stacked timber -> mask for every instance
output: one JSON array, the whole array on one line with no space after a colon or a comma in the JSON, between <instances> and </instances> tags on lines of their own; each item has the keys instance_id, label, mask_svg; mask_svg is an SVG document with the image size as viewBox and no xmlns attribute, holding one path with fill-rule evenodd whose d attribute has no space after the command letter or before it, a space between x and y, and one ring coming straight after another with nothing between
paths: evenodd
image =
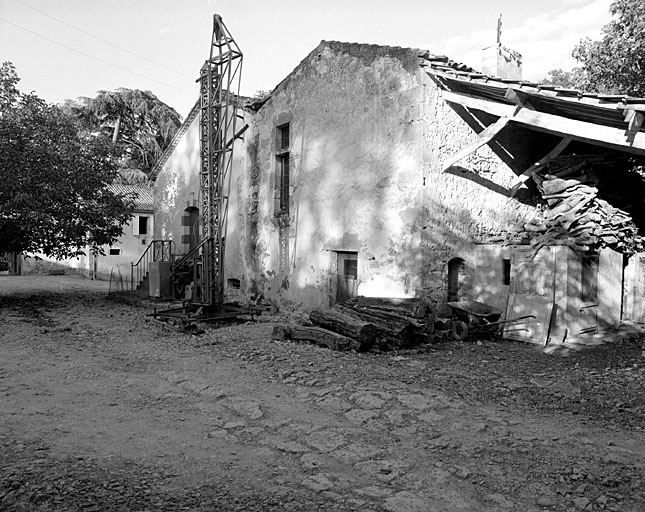
<instances>
[{"instance_id":1,"label":"stacked timber","mask_svg":"<svg viewBox=\"0 0 645 512\"><path fill-rule=\"evenodd\" d=\"M308 314L313 327L301 326L278 326L274 328L273 339L286 339L307 341L336 350L373 351L384 351L402 348L407 348L424 341L428 341L433 331L435 317L430 314L437 309L420 299L380 299L359 297L351 300L344 305L337 304L330 309L314 309Z\"/></svg>"},{"instance_id":2,"label":"stacked timber","mask_svg":"<svg viewBox=\"0 0 645 512\"><path fill-rule=\"evenodd\" d=\"M356 297L351 299L343 305L336 306L347 314L372 323L376 326L377 333L375 345L380 350L390 350L410 347L424 341L429 341L434 329L434 321L436 317L436 308L434 304L425 299L403 299Z\"/></svg>"},{"instance_id":3,"label":"stacked timber","mask_svg":"<svg viewBox=\"0 0 645 512\"><path fill-rule=\"evenodd\" d=\"M336 306L330 310L316 309L312 310L309 314L309 318L314 325L348 337L352 338L358 342L358 351L364 351L369 350L375 342L377 332L377 328L374 324L343 312L339 307Z\"/></svg>"},{"instance_id":4,"label":"stacked timber","mask_svg":"<svg viewBox=\"0 0 645 512\"><path fill-rule=\"evenodd\" d=\"M547 206L542 218L524 225L524 231L530 234L530 243L537 250L544 246L555 245L567 245L579 251L596 250L607 247L626 254L642 251L645 246L643 237L639 235L638 227L629 213L599 196L612 197L612 187L614 192L621 193L620 188L607 183L612 179L619 180L621 175L612 168L613 162L607 162L606 157L596 156L568 156L552 160L547 166L546 173L537 179L538 187ZM635 192L632 190L623 190L623 194Z\"/></svg>"},{"instance_id":5,"label":"stacked timber","mask_svg":"<svg viewBox=\"0 0 645 512\"><path fill-rule=\"evenodd\" d=\"M338 351L362 351L361 344L359 341L353 339L319 327L311 327L290 325L292 326L275 326L271 337L275 340L299 340L309 342Z\"/></svg>"}]
</instances>

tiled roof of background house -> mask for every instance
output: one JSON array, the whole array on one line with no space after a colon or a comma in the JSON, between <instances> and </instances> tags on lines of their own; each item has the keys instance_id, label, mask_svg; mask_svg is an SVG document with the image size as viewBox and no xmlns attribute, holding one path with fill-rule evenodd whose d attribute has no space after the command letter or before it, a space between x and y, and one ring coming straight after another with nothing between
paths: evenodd
<instances>
[{"instance_id":1,"label":"tiled roof of background house","mask_svg":"<svg viewBox=\"0 0 645 512\"><path fill-rule=\"evenodd\" d=\"M154 192L152 187L139 185L110 184L108 187L111 191L118 195L135 194L135 211L140 212L154 212Z\"/></svg>"}]
</instances>

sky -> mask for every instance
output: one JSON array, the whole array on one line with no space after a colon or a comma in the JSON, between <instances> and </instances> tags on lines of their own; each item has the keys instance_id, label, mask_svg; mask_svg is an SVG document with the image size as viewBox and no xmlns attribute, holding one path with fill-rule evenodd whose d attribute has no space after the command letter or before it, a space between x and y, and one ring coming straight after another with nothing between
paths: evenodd
<instances>
[{"instance_id":1,"label":"sky","mask_svg":"<svg viewBox=\"0 0 645 512\"><path fill-rule=\"evenodd\" d=\"M113 90L120 87L150 91L185 117L198 97L197 79L202 65L209 55L214 13L219 13L243 53L241 94L250 96L259 91L271 90L299 64L323 40L330 40L420 48L481 69L482 49L495 44L498 17L502 15L501 44L523 55L523 79L536 81L545 78L550 69L570 69L576 64L570 56L573 48L581 38L600 39L602 26L610 21L609 7L611 0L214 0L0 0L0 62L9 61L14 64L21 79L19 87L23 92L34 92L47 101L55 103L84 96L93 97L100 90Z\"/></svg>"}]
</instances>

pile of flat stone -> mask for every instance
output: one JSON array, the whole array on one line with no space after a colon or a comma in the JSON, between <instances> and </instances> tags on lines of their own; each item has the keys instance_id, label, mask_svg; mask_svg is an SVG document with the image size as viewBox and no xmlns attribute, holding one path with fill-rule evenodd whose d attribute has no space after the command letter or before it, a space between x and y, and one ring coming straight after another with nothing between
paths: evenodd
<instances>
[{"instance_id":1,"label":"pile of flat stone","mask_svg":"<svg viewBox=\"0 0 645 512\"><path fill-rule=\"evenodd\" d=\"M543 174L536 176L536 181L546 205L543 216L523 226L524 233L529 235L530 244L537 250L544 246L555 245L567 245L579 251L588 251L608 247L624 254L639 252L645 248L644 240L630 213L600 196L615 198L624 203L630 203L628 196L635 192L634 185L642 187L641 180L634 174L619 166L620 162L605 156L582 156L574 155L557 158L549 161Z\"/></svg>"}]
</instances>

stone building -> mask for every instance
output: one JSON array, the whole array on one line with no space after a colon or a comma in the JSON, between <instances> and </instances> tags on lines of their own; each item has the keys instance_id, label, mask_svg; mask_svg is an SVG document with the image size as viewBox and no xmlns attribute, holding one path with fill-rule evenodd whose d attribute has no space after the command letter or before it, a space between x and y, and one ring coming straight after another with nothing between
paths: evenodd
<instances>
[{"instance_id":1,"label":"stone building","mask_svg":"<svg viewBox=\"0 0 645 512\"><path fill-rule=\"evenodd\" d=\"M465 298L471 295L473 241L531 219L535 209L520 196L511 199L505 192L517 176L487 147L465 159L456 173L443 173L442 162L478 137L442 99L440 90L420 65L433 56L416 49L322 41L275 89L267 100L246 106L245 121L250 127L236 148L236 162L231 185L225 269L228 280L247 294L282 303L290 301L307 306L328 305L349 294L401 297L422 295ZM156 238L173 238L181 253L188 251L196 225L199 164L198 111L191 111L173 149L156 169ZM461 177L465 170L483 178L478 182Z\"/></svg>"},{"instance_id":2,"label":"stone building","mask_svg":"<svg viewBox=\"0 0 645 512\"><path fill-rule=\"evenodd\" d=\"M505 280L513 280L520 269L508 267L511 257L504 251L482 249L486 244L508 242L508 234L541 222L545 207L537 187L544 164L561 155L607 154L644 160L645 135L636 121L623 112L631 100L620 97L602 97L487 76L442 57L417 49L323 41L263 100L247 101L243 113L249 128L236 143L230 188L225 270L228 298L251 300L262 299L280 306L325 307L350 296L429 297L440 302L485 298L503 307L514 288ZM155 239L173 239L176 254L185 254L199 242L199 106L194 107L172 145L155 169ZM609 270L613 289L622 287L622 271ZM616 300L612 297L606 324L615 324ZM582 268L580 262L568 264L571 276ZM493 275L500 283L486 282L485 275ZM564 261L578 260L562 250ZM642 122L642 114L637 108L635 118Z\"/></svg>"}]
</instances>

